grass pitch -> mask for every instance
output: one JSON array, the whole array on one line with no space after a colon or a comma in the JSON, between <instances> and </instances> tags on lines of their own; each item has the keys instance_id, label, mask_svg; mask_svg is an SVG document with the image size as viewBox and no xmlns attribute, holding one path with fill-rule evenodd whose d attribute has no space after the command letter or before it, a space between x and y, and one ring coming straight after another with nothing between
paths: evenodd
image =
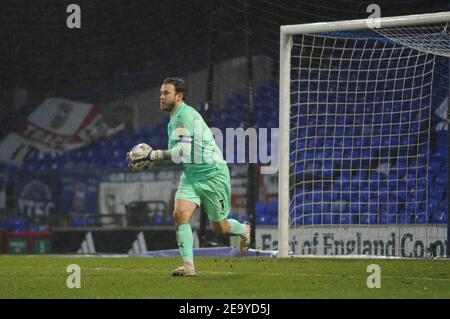
<instances>
[{"instance_id":1,"label":"grass pitch","mask_svg":"<svg viewBox=\"0 0 450 319\"><path fill-rule=\"evenodd\" d=\"M181 277L171 277L170 271L180 264L180 258L135 258L131 257L117 258L98 257L90 258L47 256L0 256L0 298L160 298L200 298L215 299L224 298L235 299L258 298L265 299L296 298L450 298L450 262L446 260L409 260L293 258L283 259L251 258L197 257L196 262L198 276L185 278ZM70 274L66 270L69 264L78 264L81 269L81 288L69 289L65 283ZM378 264L381 269L381 288L367 288L367 279L371 274L366 271L369 264Z\"/></svg>"}]
</instances>

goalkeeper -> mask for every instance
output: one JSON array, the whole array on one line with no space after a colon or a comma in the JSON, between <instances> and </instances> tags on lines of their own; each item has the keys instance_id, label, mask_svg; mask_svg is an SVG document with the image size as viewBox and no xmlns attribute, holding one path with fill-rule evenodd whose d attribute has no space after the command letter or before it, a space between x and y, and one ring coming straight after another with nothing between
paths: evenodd
<instances>
[{"instance_id":1,"label":"goalkeeper","mask_svg":"<svg viewBox=\"0 0 450 319\"><path fill-rule=\"evenodd\" d=\"M193 236L190 221L197 207L202 204L208 216L213 231L221 235L241 236L240 243L240 254L246 253L250 244L250 227L248 223L243 224L233 219L227 219L230 212L231 203L230 199L231 193L230 176L226 161L216 144L212 133L199 113L193 108L185 103L188 90L187 84L181 78L166 78L163 82L160 93L160 109L170 113L170 120L168 124L168 133L169 137L168 150L155 150L150 146L144 143L135 146L127 155L127 159L132 170L141 170L155 166L175 164L182 163L184 172L181 177L176 194L173 215L176 228L176 235L179 251L184 262L183 266L172 270L172 276L192 276L196 275L193 257Z\"/></svg>"}]
</instances>

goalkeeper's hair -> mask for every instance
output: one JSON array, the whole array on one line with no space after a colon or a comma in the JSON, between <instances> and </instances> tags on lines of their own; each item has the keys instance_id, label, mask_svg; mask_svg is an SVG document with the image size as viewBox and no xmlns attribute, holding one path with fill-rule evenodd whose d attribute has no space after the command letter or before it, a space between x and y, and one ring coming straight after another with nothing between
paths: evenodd
<instances>
[{"instance_id":1,"label":"goalkeeper's hair","mask_svg":"<svg viewBox=\"0 0 450 319\"><path fill-rule=\"evenodd\" d=\"M185 102L188 94L188 85L183 79L174 77L169 77L164 79L163 84L173 84L175 88L176 93L182 93L183 95L182 100Z\"/></svg>"}]
</instances>

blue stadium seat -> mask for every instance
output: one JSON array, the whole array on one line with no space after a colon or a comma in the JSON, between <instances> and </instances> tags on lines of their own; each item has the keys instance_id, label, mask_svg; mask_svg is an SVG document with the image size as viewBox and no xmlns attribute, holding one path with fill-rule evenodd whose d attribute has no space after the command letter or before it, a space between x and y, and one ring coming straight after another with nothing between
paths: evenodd
<instances>
[{"instance_id":1,"label":"blue stadium seat","mask_svg":"<svg viewBox=\"0 0 450 319\"><path fill-rule=\"evenodd\" d=\"M368 205L368 212L371 214L377 214L378 212L378 205L376 199L373 199ZM372 193L371 196L375 196L376 198L377 194L376 193Z\"/></svg>"},{"instance_id":2,"label":"blue stadium seat","mask_svg":"<svg viewBox=\"0 0 450 319\"><path fill-rule=\"evenodd\" d=\"M361 213L365 211L367 211L367 205L361 202L352 202L350 205L350 210L352 214L357 214Z\"/></svg>"},{"instance_id":3,"label":"blue stadium seat","mask_svg":"<svg viewBox=\"0 0 450 319\"><path fill-rule=\"evenodd\" d=\"M429 173L432 174L438 174L440 172L441 168L441 166L440 161L430 161L429 166Z\"/></svg>"},{"instance_id":4,"label":"blue stadium seat","mask_svg":"<svg viewBox=\"0 0 450 319\"><path fill-rule=\"evenodd\" d=\"M305 225L311 225L313 223L313 219L311 214L306 214L302 216L300 216L300 217L297 221L298 224L300 221L300 224Z\"/></svg>"},{"instance_id":5,"label":"blue stadium seat","mask_svg":"<svg viewBox=\"0 0 450 319\"><path fill-rule=\"evenodd\" d=\"M273 215L275 216L271 216L269 220L269 224L272 225L278 225L278 215Z\"/></svg>"},{"instance_id":6,"label":"blue stadium seat","mask_svg":"<svg viewBox=\"0 0 450 319\"><path fill-rule=\"evenodd\" d=\"M274 201L266 205L266 213L271 216L277 216L278 214L278 202L276 201Z\"/></svg>"},{"instance_id":7,"label":"blue stadium seat","mask_svg":"<svg viewBox=\"0 0 450 319\"><path fill-rule=\"evenodd\" d=\"M396 215L388 214L384 214L379 216L379 224L395 224L396 220Z\"/></svg>"},{"instance_id":8,"label":"blue stadium seat","mask_svg":"<svg viewBox=\"0 0 450 319\"><path fill-rule=\"evenodd\" d=\"M333 163L330 161L325 161L322 166L322 171L323 177L327 179L331 179L333 177L334 171Z\"/></svg>"},{"instance_id":9,"label":"blue stadium seat","mask_svg":"<svg viewBox=\"0 0 450 319\"><path fill-rule=\"evenodd\" d=\"M443 211L448 212L448 207L449 209L448 203L448 199L446 198L440 202L438 208L439 211Z\"/></svg>"},{"instance_id":10,"label":"blue stadium seat","mask_svg":"<svg viewBox=\"0 0 450 319\"><path fill-rule=\"evenodd\" d=\"M265 211L266 207L266 204L263 202L259 202L256 204L255 211L258 217L258 215L260 215L265 214L266 210Z\"/></svg>"},{"instance_id":11,"label":"blue stadium seat","mask_svg":"<svg viewBox=\"0 0 450 319\"><path fill-rule=\"evenodd\" d=\"M6 229L8 231L15 231L24 232L26 229L27 223L26 219L22 218L10 218L12 219L7 219L5 223Z\"/></svg>"},{"instance_id":12,"label":"blue stadium seat","mask_svg":"<svg viewBox=\"0 0 450 319\"><path fill-rule=\"evenodd\" d=\"M311 202L307 202L301 206L302 208L303 214L308 215L308 214L312 214L313 212L313 204Z\"/></svg>"},{"instance_id":13,"label":"blue stadium seat","mask_svg":"<svg viewBox=\"0 0 450 319\"><path fill-rule=\"evenodd\" d=\"M72 219L72 224L71 226L75 228L80 228L85 226L84 223L84 218L82 217L76 217Z\"/></svg>"},{"instance_id":14,"label":"blue stadium seat","mask_svg":"<svg viewBox=\"0 0 450 319\"><path fill-rule=\"evenodd\" d=\"M440 211L432 213L434 215L433 218L433 222L440 224L447 224L448 222L448 210L440 210Z\"/></svg>"},{"instance_id":15,"label":"blue stadium seat","mask_svg":"<svg viewBox=\"0 0 450 319\"><path fill-rule=\"evenodd\" d=\"M391 199L389 195L389 203L387 205L387 214L391 215L396 214L397 214L398 210L398 206L396 201L394 200L396 199L392 200Z\"/></svg>"},{"instance_id":16,"label":"blue stadium seat","mask_svg":"<svg viewBox=\"0 0 450 319\"><path fill-rule=\"evenodd\" d=\"M416 219L416 223L419 224L427 224L427 222L428 222L426 213L419 213L418 215L417 213Z\"/></svg>"},{"instance_id":17,"label":"blue stadium seat","mask_svg":"<svg viewBox=\"0 0 450 319\"><path fill-rule=\"evenodd\" d=\"M156 214L153 219L153 224L158 225L163 225L164 223L164 218L163 214L159 213L161 214Z\"/></svg>"},{"instance_id":18,"label":"blue stadium seat","mask_svg":"<svg viewBox=\"0 0 450 319\"><path fill-rule=\"evenodd\" d=\"M351 224L352 222L352 215L348 214L342 214L340 217L340 223L345 225L347 224Z\"/></svg>"},{"instance_id":19,"label":"blue stadium seat","mask_svg":"<svg viewBox=\"0 0 450 319\"><path fill-rule=\"evenodd\" d=\"M438 145L430 160L432 161L436 160L441 162L443 167L445 165L448 157L447 146L447 145L442 146Z\"/></svg>"},{"instance_id":20,"label":"blue stadium seat","mask_svg":"<svg viewBox=\"0 0 450 319\"><path fill-rule=\"evenodd\" d=\"M250 220L251 218L251 217L248 213L244 213L238 220L239 222L244 223Z\"/></svg>"},{"instance_id":21,"label":"blue stadium seat","mask_svg":"<svg viewBox=\"0 0 450 319\"><path fill-rule=\"evenodd\" d=\"M322 216L323 215L319 214L316 213L312 215L312 224L315 225L321 225L322 223Z\"/></svg>"},{"instance_id":22,"label":"blue stadium seat","mask_svg":"<svg viewBox=\"0 0 450 319\"><path fill-rule=\"evenodd\" d=\"M331 223L337 225L335 224L339 224L341 223L340 218L341 218L341 214L331 214Z\"/></svg>"},{"instance_id":23,"label":"blue stadium seat","mask_svg":"<svg viewBox=\"0 0 450 319\"><path fill-rule=\"evenodd\" d=\"M397 223L400 224L413 224L414 222L414 215L410 214L401 214L397 215Z\"/></svg>"},{"instance_id":24,"label":"blue stadium seat","mask_svg":"<svg viewBox=\"0 0 450 319\"><path fill-rule=\"evenodd\" d=\"M322 224L327 225L332 224L332 214L323 214L322 217Z\"/></svg>"},{"instance_id":25,"label":"blue stadium seat","mask_svg":"<svg viewBox=\"0 0 450 319\"><path fill-rule=\"evenodd\" d=\"M377 215L373 214L362 214L359 219L359 223L364 225L373 224L377 224Z\"/></svg>"},{"instance_id":26,"label":"blue stadium seat","mask_svg":"<svg viewBox=\"0 0 450 319\"><path fill-rule=\"evenodd\" d=\"M428 206L427 204L428 212L434 212L438 210L438 200L433 198L430 198L428 201Z\"/></svg>"},{"instance_id":27,"label":"blue stadium seat","mask_svg":"<svg viewBox=\"0 0 450 319\"><path fill-rule=\"evenodd\" d=\"M411 204L411 202L406 205L406 210L407 214L414 214L420 211L421 208L420 203L412 202Z\"/></svg>"},{"instance_id":28,"label":"blue stadium seat","mask_svg":"<svg viewBox=\"0 0 450 319\"><path fill-rule=\"evenodd\" d=\"M165 224L170 225L174 225L174 222L172 214L168 214L166 217L165 222Z\"/></svg>"},{"instance_id":29,"label":"blue stadium seat","mask_svg":"<svg viewBox=\"0 0 450 319\"><path fill-rule=\"evenodd\" d=\"M259 225L268 225L270 222L270 216L266 215L268 214L262 214L264 215L256 216L256 223Z\"/></svg>"}]
</instances>

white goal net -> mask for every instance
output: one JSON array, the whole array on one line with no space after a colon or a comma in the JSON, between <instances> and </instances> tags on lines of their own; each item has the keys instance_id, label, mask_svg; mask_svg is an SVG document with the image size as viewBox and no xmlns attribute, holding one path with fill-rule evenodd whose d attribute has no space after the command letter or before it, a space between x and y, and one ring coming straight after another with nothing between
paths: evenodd
<instances>
[{"instance_id":1,"label":"white goal net","mask_svg":"<svg viewBox=\"0 0 450 319\"><path fill-rule=\"evenodd\" d=\"M280 130L281 134L279 188L279 256L296 255L424 257L445 255L447 248L447 220L439 215L445 199L445 188L434 180L443 171L429 172L433 156L431 119L434 111L442 102L442 97L433 92L448 92L448 83L440 80L443 75L448 79L448 63L450 40L448 32L450 13L388 18L381 20L381 28L369 29L365 20L282 27L280 71Z\"/></svg>"}]
</instances>

